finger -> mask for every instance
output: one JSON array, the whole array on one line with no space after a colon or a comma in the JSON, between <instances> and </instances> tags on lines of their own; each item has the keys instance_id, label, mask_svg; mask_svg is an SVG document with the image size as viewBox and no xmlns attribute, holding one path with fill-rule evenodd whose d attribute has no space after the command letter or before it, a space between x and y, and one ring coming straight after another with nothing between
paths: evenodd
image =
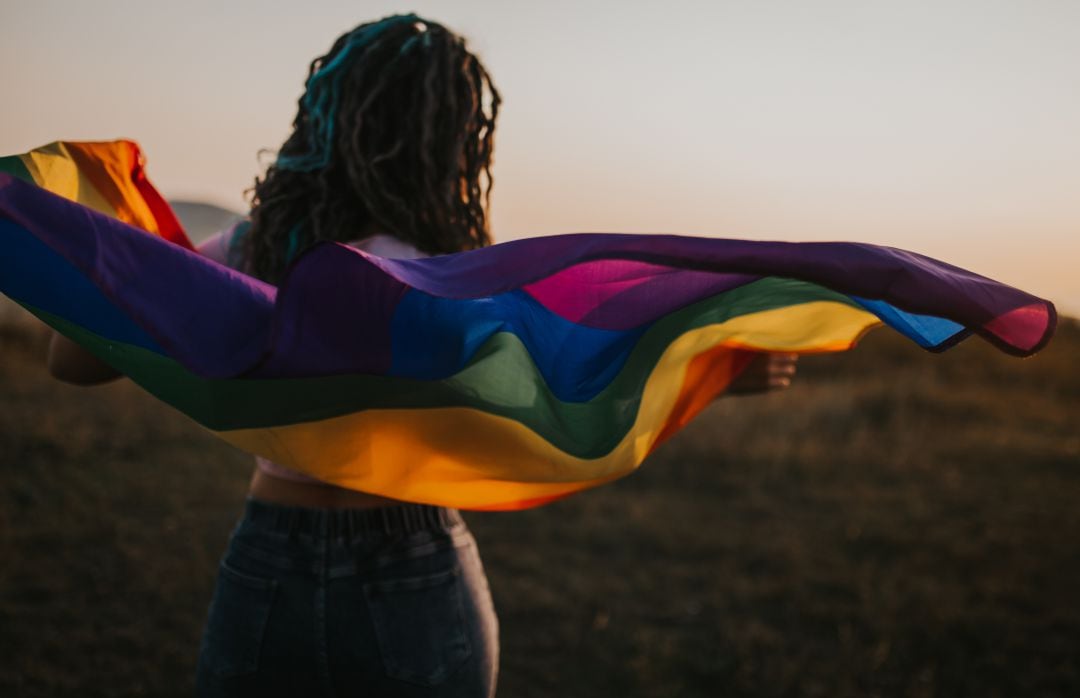
<instances>
[{"instance_id":1,"label":"finger","mask_svg":"<svg viewBox=\"0 0 1080 698\"><path fill-rule=\"evenodd\" d=\"M786 370L794 371L797 365L798 355L783 355L775 358L771 365Z\"/></svg>"},{"instance_id":2,"label":"finger","mask_svg":"<svg viewBox=\"0 0 1080 698\"><path fill-rule=\"evenodd\" d=\"M788 371L786 370L795 370L796 366L795 362L773 362L770 366L771 369Z\"/></svg>"}]
</instances>

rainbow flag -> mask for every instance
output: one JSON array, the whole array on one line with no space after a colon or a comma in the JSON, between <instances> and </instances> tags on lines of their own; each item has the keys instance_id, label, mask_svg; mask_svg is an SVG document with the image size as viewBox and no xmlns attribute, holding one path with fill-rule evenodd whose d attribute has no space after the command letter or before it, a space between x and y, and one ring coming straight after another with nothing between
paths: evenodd
<instances>
[{"instance_id":1,"label":"rainbow flag","mask_svg":"<svg viewBox=\"0 0 1080 698\"><path fill-rule=\"evenodd\" d=\"M1053 304L973 273L910 252L867 244L758 242L661 235L579 234L521 240L468 252L418 260L389 260L334 243L319 244L300 256L277 287L212 262L192 251L10 176L0 175L0 291L223 439L239 447L337 485L409 501L475 509L519 509L541 504L624 476L717 396L758 351L819 352L848 350L867 330L885 323L930 351L942 351L974 332L1012 355L1029 356L1048 342L1056 321Z\"/></svg>"}]
</instances>

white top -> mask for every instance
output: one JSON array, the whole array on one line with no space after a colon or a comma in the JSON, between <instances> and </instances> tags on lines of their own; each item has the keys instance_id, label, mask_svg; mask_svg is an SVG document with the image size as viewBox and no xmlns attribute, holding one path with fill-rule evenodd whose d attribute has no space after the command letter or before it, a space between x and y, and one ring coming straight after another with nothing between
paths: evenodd
<instances>
[{"instance_id":1,"label":"white top","mask_svg":"<svg viewBox=\"0 0 1080 698\"><path fill-rule=\"evenodd\" d=\"M388 234L378 234L363 239L351 241L347 245L356 249L385 258L398 259L416 259L428 256L413 246ZM237 225L217 233L200 243L196 248L199 253L212 260L224 265L228 264L229 255ZM316 479L292 469L256 455L257 468L271 476L297 482L322 482Z\"/></svg>"}]
</instances>

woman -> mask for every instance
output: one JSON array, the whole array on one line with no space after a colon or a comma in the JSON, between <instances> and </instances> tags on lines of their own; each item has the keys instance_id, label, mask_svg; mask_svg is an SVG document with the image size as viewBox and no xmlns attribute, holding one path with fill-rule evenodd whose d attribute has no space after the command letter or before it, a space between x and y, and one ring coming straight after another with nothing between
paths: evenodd
<instances>
[{"instance_id":1,"label":"woman","mask_svg":"<svg viewBox=\"0 0 1080 698\"><path fill-rule=\"evenodd\" d=\"M234 532L222 562L200 654L197 682L200 695L494 695L497 670L497 621L475 543L456 510L405 503L329 485L258 458L244 516ZM484 67L459 36L436 23L403 14L364 24L341 36L326 55L313 61L293 131L280 150L277 161L256 185L250 221L201 245L202 253L275 284L298 253L318 241L341 241L377 255L402 258L454 252L489 245L488 217L494 130L500 99ZM55 377L87 385L116 377L113 370L58 334L50 344L49 365ZM773 355L751 366L731 392L752 392L787 386L794 369L793 355Z\"/></svg>"}]
</instances>

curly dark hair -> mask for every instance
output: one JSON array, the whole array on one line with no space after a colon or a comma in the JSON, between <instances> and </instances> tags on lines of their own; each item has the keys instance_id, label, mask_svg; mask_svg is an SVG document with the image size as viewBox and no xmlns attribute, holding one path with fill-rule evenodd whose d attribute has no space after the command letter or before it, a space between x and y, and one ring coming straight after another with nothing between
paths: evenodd
<instances>
[{"instance_id":1,"label":"curly dark hair","mask_svg":"<svg viewBox=\"0 0 1080 698\"><path fill-rule=\"evenodd\" d=\"M493 138L500 97L483 65L466 47L465 40L439 24L413 15L396 15L359 26L338 38L328 53L312 62L293 130L264 176L255 182L249 230L238 242L237 250L254 276L276 283L293 257L315 242L325 240L347 242L377 231L389 233L429 254L448 253L490 245L487 210L490 202Z\"/></svg>"}]
</instances>

